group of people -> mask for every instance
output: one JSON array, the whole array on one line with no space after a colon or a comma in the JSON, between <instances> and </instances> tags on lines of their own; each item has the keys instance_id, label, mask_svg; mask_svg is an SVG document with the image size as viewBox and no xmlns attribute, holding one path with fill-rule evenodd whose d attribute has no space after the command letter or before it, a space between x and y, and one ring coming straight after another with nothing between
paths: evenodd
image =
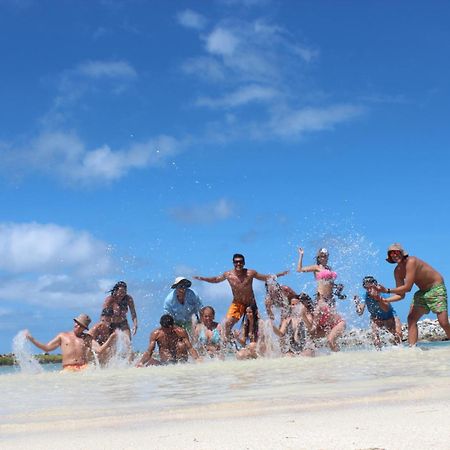
<instances>
[{"instance_id":1,"label":"group of people","mask_svg":"<svg viewBox=\"0 0 450 450\"><path fill-rule=\"evenodd\" d=\"M191 288L193 282L184 276L176 278L165 300L159 327L151 332L148 347L136 365L140 367L187 361L190 355L195 361L209 356L223 358L224 353L234 351L238 360L266 356L273 346L273 336L277 336L279 351L285 355L313 356L320 339L324 338L332 351L339 351L338 341L347 324L336 308L337 299L345 299L344 286L336 282L338 275L329 265L329 252L323 247L316 254L315 264L303 266L304 250L299 248L297 273L312 272L317 283L317 290L312 298L304 292L297 294L292 288L278 283L277 279L290 271L284 271L274 274L261 274L254 270L245 268L245 257L241 254L233 255L233 269L214 277L193 276L196 280L211 283L229 282L232 293L232 301L222 325L215 320L215 309L211 306L203 306L198 294ZM421 259L409 255L400 244L393 244L387 249L387 261L396 265L394 272L395 288L386 288L372 276L363 277L364 299L354 295L355 311L362 316L366 307L370 315L374 345L381 348L380 330L384 329L391 335L394 343L402 342L402 326L391 303L404 299L415 283L419 289L414 295L408 318L408 342L411 347L418 341L417 321L431 311L436 314L440 325L450 339L446 289L442 275ZM27 332L27 338L40 349L48 352L61 347L64 370L82 370L95 355L103 363L111 357L119 329L126 338L131 355L131 339L139 327L133 298L128 294L126 282L120 281L112 289L104 302L99 322L89 330L91 320L85 313L75 318L73 331L59 334L47 344L40 343ZM266 289L265 308L269 320L261 319L253 288L253 279L265 282ZM133 324L131 329L126 317L130 311ZM242 324L239 330L232 329L241 319ZM279 321L275 317L275 310L279 311ZM154 353L158 347L158 358Z\"/></svg>"}]
</instances>

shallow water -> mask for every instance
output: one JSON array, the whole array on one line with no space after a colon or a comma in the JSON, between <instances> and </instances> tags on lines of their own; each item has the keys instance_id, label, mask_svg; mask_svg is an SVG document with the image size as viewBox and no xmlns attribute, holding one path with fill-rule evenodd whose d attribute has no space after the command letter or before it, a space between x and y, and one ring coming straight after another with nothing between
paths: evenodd
<instances>
[{"instance_id":1,"label":"shallow water","mask_svg":"<svg viewBox=\"0 0 450 450\"><path fill-rule=\"evenodd\" d=\"M224 416L236 414L236 408L245 403L245 410L237 410L237 414L256 414L282 408L326 408L332 405L384 401L413 401L424 396L435 395L450 385L450 344L444 343L422 344L422 348L390 348L383 351L361 351L343 352L312 358L280 358L245 361L228 360L160 367L100 369L94 367L80 373L60 373L58 365L45 365L42 373L23 373L14 368L0 368L0 375L3 397L0 419L0 426L46 421L55 416L59 420L81 417L85 419L120 415L124 417L156 410L161 417L186 413L195 409L200 417L205 407L214 409Z\"/></svg>"}]
</instances>

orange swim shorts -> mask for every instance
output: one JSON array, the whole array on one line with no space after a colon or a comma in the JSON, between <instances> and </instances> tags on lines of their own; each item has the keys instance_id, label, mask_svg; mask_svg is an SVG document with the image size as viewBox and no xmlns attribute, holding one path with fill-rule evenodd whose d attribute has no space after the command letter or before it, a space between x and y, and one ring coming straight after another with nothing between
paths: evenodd
<instances>
[{"instance_id":1,"label":"orange swim shorts","mask_svg":"<svg viewBox=\"0 0 450 450\"><path fill-rule=\"evenodd\" d=\"M88 364L68 364L63 367L62 371L72 372L76 372L81 371L87 368L88 366Z\"/></svg>"},{"instance_id":2,"label":"orange swim shorts","mask_svg":"<svg viewBox=\"0 0 450 450\"><path fill-rule=\"evenodd\" d=\"M239 320L244 314L247 306L239 303L232 302L227 312L226 317L229 318L233 318Z\"/></svg>"}]
</instances>

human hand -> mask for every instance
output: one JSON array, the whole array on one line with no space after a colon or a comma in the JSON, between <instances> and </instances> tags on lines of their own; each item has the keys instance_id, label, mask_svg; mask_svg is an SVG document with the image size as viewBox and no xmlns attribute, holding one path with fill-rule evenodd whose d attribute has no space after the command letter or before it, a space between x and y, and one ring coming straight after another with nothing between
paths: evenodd
<instances>
[{"instance_id":1,"label":"human hand","mask_svg":"<svg viewBox=\"0 0 450 450\"><path fill-rule=\"evenodd\" d=\"M299 247L298 248L299 255L303 256L304 252L303 248Z\"/></svg>"},{"instance_id":2,"label":"human hand","mask_svg":"<svg viewBox=\"0 0 450 450\"><path fill-rule=\"evenodd\" d=\"M387 290L383 285L379 284L374 286L375 290L379 292L386 293L387 291Z\"/></svg>"}]
</instances>

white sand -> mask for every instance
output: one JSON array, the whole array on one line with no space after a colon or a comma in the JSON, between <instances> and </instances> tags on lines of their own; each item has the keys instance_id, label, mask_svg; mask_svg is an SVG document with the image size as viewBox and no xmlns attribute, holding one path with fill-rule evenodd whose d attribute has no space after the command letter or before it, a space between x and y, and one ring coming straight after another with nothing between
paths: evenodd
<instances>
[{"instance_id":1,"label":"white sand","mask_svg":"<svg viewBox=\"0 0 450 450\"><path fill-rule=\"evenodd\" d=\"M106 418L76 418L60 421L55 417L40 423L36 418L26 423L2 427L0 445L2 449L181 449L393 449L450 449L450 444L450 387L429 399L425 392L420 392L415 401L405 401L404 395L388 392L384 398L343 399L339 404L298 405L287 410L275 400L262 411L255 404L247 415L245 405L237 404L235 414L230 414L229 406L224 410L220 407L206 407L180 413L159 415L150 413Z\"/></svg>"}]
</instances>

